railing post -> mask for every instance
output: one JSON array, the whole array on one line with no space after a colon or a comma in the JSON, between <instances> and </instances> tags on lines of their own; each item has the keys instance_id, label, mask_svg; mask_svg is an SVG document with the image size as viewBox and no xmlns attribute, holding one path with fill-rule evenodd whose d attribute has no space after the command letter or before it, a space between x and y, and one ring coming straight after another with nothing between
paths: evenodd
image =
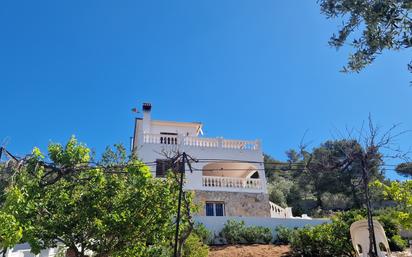
<instances>
[{"instance_id":1,"label":"railing post","mask_svg":"<svg viewBox=\"0 0 412 257\"><path fill-rule=\"evenodd\" d=\"M182 135L178 135L177 138L177 144L180 145L180 146L185 145L184 138Z\"/></svg>"},{"instance_id":2,"label":"railing post","mask_svg":"<svg viewBox=\"0 0 412 257\"><path fill-rule=\"evenodd\" d=\"M218 138L218 146L219 148L223 148L223 138L219 137L221 138Z\"/></svg>"},{"instance_id":3,"label":"railing post","mask_svg":"<svg viewBox=\"0 0 412 257\"><path fill-rule=\"evenodd\" d=\"M255 140L255 149L253 150L260 150L261 146L261 144L260 140Z\"/></svg>"}]
</instances>

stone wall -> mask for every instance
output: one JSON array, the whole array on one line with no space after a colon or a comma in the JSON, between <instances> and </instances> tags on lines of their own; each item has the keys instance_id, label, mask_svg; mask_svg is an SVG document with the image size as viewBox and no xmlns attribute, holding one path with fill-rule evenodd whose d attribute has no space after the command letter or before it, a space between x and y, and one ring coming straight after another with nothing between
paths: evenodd
<instances>
[{"instance_id":1,"label":"stone wall","mask_svg":"<svg viewBox=\"0 0 412 257\"><path fill-rule=\"evenodd\" d=\"M270 217L270 211L269 198L267 194L259 193L228 192L194 191L194 197L195 203L200 205L200 209L198 215L205 216L205 201L216 202L224 202L225 208L225 216L232 216L255 217Z\"/></svg>"}]
</instances>

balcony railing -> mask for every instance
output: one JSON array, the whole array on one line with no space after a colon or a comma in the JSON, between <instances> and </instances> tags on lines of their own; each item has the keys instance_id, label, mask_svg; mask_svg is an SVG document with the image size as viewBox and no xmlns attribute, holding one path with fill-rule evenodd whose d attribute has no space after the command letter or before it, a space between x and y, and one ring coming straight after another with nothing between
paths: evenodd
<instances>
[{"instance_id":1,"label":"balcony railing","mask_svg":"<svg viewBox=\"0 0 412 257\"><path fill-rule=\"evenodd\" d=\"M143 143L156 144L177 145L181 145L197 147L216 148L232 149L253 150L260 150L260 145L259 141L235 140L231 140L220 138L206 138L187 136L167 135L157 134L153 134L145 133L143 137Z\"/></svg>"},{"instance_id":2,"label":"balcony railing","mask_svg":"<svg viewBox=\"0 0 412 257\"><path fill-rule=\"evenodd\" d=\"M203 176L202 179L202 185L203 187L214 188L228 188L249 189L262 189L262 184L260 179L246 178L227 177L207 176Z\"/></svg>"},{"instance_id":3,"label":"balcony railing","mask_svg":"<svg viewBox=\"0 0 412 257\"><path fill-rule=\"evenodd\" d=\"M269 201L270 207L271 217L274 218L286 218L286 210L283 208L277 205L272 202Z\"/></svg>"},{"instance_id":4,"label":"balcony railing","mask_svg":"<svg viewBox=\"0 0 412 257\"><path fill-rule=\"evenodd\" d=\"M269 200L270 207L270 211L272 219L273 218L293 218L292 211L290 207L284 208L281 207L270 201Z\"/></svg>"}]
</instances>

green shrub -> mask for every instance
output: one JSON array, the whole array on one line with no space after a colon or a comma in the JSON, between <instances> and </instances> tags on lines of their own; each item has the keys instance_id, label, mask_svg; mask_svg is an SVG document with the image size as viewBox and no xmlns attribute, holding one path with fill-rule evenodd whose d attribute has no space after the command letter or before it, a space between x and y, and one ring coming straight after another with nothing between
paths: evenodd
<instances>
[{"instance_id":1,"label":"green shrub","mask_svg":"<svg viewBox=\"0 0 412 257\"><path fill-rule=\"evenodd\" d=\"M276 237L275 241L277 244L281 244L284 245L289 244L290 240L290 239L293 235L292 234L297 230L293 230L282 226L279 226L275 228L276 233Z\"/></svg>"},{"instance_id":2,"label":"green shrub","mask_svg":"<svg viewBox=\"0 0 412 257\"><path fill-rule=\"evenodd\" d=\"M182 256L185 257L207 257L209 253L209 247L203 243L202 239L197 235L193 232L187 239L183 247Z\"/></svg>"},{"instance_id":3,"label":"green shrub","mask_svg":"<svg viewBox=\"0 0 412 257\"><path fill-rule=\"evenodd\" d=\"M282 234L282 238L288 240L294 256L321 257L332 257L355 256L355 254L351 243L349 227L356 220L362 219L364 212L362 211L349 211L347 212L339 213L333 218L331 223L327 223L312 227L306 227L294 230L290 229L289 234L281 229Z\"/></svg>"},{"instance_id":4,"label":"green shrub","mask_svg":"<svg viewBox=\"0 0 412 257\"><path fill-rule=\"evenodd\" d=\"M294 256L299 256L310 257L314 256L321 257L332 257L355 256L350 237L350 225L355 221L366 218L366 210L355 210L339 213L333 218L331 223L323 224L313 227L308 227L297 229L290 229L283 227L276 227L277 237L276 242L284 244L290 244L291 249ZM389 242L390 249L393 251L399 251L404 250L407 246L407 242L399 236L400 228L400 222L394 218L395 216L391 210L387 210L380 213L378 219L384 228Z\"/></svg>"},{"instance_id":5,"label":"green shrub","mask_svg":"<svg viewBox=\"0 0 412 257\"><path fill-rule=\"evenodd\" d=\"M202 241L205 244L211 244L213 241L213 237L211 232L201 223L199 223L195 224L195 225L192 233L196 234Z\"/></svg>"},{"instance_id":6,"label":"green shrub","mask_svg":"<svg viewBox=\"0 0 412 257\"><path fill-rule=\"evenodd\" d=\"M408 246L408 245L407 241L403 239L400 235L395 235L388 239L389 243L389 244L391 251L404 251Z\"/></svg>"},{"instance_id":7,"label":"green shrub","mask_svg":"<svg viewBox=\"0 0 412 257\"><path fill-rule=\"evenodd\" d=\"M228 244L233 244L242 243L246 242L243 236L245 227L245 225L244 221L240 221L240 222L233 220L228 220L220 233L220 237L221 236L226 240Z\"/></svg>"},{"instance_id":8,"label":"green shrub","mask_svg":"<svg viewBox=\"0 0 412 257\"><path fill-rule=\"evenodd\" d=\"M258 226L252 226L246 227L244 221L228 220L221 232L220 231L220 235L224 238L228 244L233 244L256 243L268 243L272 241L272 234L269 228Z\"/></svg>"},{"instance_id":9,"label":"green shrub","mask_svg":"<svg viewBox=\"0 0 412 257\"><path fill-rule=\"evenodd\" d=\"M400 222L397 218L396 211L392 209L386 209L381 211L378 217L379 222L381 223L385 231L385 233L388 239L389 246L391 251L401 251L405 250L408 245L406 240L402 239L401 235L400 237L401 226Z\"/></svg>"},{"instance_id":10,"label":"green shrub","mask_svg":"<svg viewBox=\"0 0 412 257\"><path fill-rule=\"evenodd\" d=\"M349 227L342 220L338 220L331 223L319 225L314 227L306 227L295 231L291 236L290 243L294 256L309 256L328 257L355 256L351 242L349 238Z\"/></svg>"},{"instance_id":11,"label":"green shrub","mask_svg":"<svg viewBox=\"0 0 412 257\"><path fill-rule=\"evenodd\" d=\"M251 226L245 228L243 234L243 236L247 243L256 243L267 244L271 242L272 240L272 234L270 229L268 228L263 227L259 226Z\"/></svg>"},{"instance_id":12,"label":"green shrub","mask_svg":"<svg viewBox=\"0 0 412 257\"><path fill-rule=\"evenodd\" d=\"M321 197L322 205L322 209L327 210L346 210L352 205L351 200L351 198L346 195L342 193L335 193L333 194L328 192L324 192Z\"/></svg>"}]
</instances>

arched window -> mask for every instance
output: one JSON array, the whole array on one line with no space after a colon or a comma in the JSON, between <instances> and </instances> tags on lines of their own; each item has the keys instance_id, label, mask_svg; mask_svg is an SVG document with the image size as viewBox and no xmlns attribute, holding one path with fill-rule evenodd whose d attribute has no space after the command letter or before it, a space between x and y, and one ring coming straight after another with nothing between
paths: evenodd
<instances>
[{"instance_id":1,"label":"arched window","mask_svg":"<svg viewBox=\"0 0 412 257\"><path fill-rule=\"evenodd\" d=\"M258 171L255 171L250 177L250 178L257 179L259 178L259 175Z\"/></svg>"},{"instance_id":2,"label":"arched window","mask_svg":"<svg viewBox=\"0 0 412 257\"><path fill-rule=\"evenodd\" d=\"M387 250L385 246L381 241L379 244L379 247L380 251L385 252L387 252Z\"/></svg>"},{"instance_id":3,"label":"arched window","mask_svg":"<svg viewBox=\"0 0 412 257\"><path fill-rule=\"evenodd\" d=\"M362 249L361 245L357 244L357 249L360 254L362 254Z\"/></svg>"}]
</instances>

